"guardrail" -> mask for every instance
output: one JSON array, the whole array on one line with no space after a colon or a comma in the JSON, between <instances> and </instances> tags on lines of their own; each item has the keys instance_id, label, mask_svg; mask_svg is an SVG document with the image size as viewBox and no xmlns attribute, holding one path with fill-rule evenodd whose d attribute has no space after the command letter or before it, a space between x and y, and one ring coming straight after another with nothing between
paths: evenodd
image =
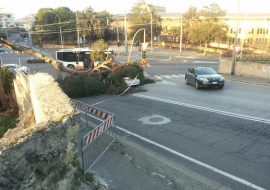
<instances>
[{"instance_id":1,"label":"guardrail","mask_svg":"<svg viewBox=\"0 0 270 190\"><path fill-rule=\"evenodd\" d=\"M115 115L107 111L82 102L77 100L72 100L71 102L73 106L77 109L82 113L85 113L86 116L85 119L88 127L88 118L90 117L97 120L101 122L100 124L93 128L82 137L81 142L82 167L85 175L91 168L99 159L116 139L116 136L114 128Z\"/></svg>"}]
</instances>

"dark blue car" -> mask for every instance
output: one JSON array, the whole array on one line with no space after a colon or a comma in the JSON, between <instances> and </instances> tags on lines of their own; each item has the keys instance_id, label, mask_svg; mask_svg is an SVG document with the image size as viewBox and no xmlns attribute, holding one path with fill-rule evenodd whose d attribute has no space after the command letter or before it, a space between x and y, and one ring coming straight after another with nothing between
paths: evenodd
<instances>
[{"instance_id":1,"label":"dark blue car","mask_svg":"<svg viewBox=\"0 0 270 190\"><path fill-rule=\"evenodd\" d=\"M216 72L213 68L209 67L195 67L197 68L192 68L188 69L188 71L185 75L185 82L188 86L190 84L195 86L196 89L208 87L213 87L222 89L223 88L225 84L224 79L224 77L216 73Z\"/></svg>"}]
</instances>

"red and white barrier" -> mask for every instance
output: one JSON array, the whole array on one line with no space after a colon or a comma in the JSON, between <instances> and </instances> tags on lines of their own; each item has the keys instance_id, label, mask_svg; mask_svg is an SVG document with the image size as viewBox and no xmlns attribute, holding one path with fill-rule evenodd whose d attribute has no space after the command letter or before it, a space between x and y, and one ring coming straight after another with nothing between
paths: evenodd
<instances>
[{"instance_id":1,"label":"red and white barrier","mask_svg":"<svg viewBox=\"0 0 270 190\"><path fill-rule=\"evenodd\" d=\"M74 107L82 109L85 105L85 103L78 101L72 100L71 102L73 106L76 106Z\"/></svg>"},{"instance_id":2,"label":"red and white barrier","mask_svg":"<svg viewBox=\"0 0 270 190\"><path fill-rule=\"evenodd\" d=\"M106 112L96 108L89 106L87 109L87 111L93 115L98 116L96 117L100 117L105 120L108 118L109 114Z\"/></svg>"},{"instance_id":3,"label":"red and white barrier","mask_svg":"<svg viewBox=\"0 0 270 190\"><path fill-rule=\"evenodd\" d=\"M113 124L113 118L115 117L111 117L109 118L96 128L89 133L86 137L86 145L89 145L90 144L100 135Z\"/></svg>"}]
</instances>

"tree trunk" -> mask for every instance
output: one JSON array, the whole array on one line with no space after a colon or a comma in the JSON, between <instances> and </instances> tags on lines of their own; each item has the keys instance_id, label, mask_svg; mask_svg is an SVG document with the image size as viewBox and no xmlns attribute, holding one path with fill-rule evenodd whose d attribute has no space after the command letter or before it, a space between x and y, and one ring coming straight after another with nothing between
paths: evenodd
<instances>
[{"instance_id":1,"label":"tree trunk","mask_svg":"<svg viewBox=\"0 0 270 190\"><path fill-rule=\"evenodd\" d=\"M205 42L204 47L204 57L206 55L207 51L207 42Z\"/></svg>"}]
</instances>

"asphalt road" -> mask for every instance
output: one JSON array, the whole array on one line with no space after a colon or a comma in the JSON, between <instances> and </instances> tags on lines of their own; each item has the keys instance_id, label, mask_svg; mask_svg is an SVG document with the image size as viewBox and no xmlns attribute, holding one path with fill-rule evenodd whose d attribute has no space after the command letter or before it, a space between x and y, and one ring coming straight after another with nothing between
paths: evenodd
<instances>
[{"instance_id":1,"label":"asphalt road","mask_svg":"<svg viewBox=\"0 0 270 190\"><path fill-rule=\"evenodd\" d=\"M101 102L97 105L116 114L117 124L125 129L164 146L177 152L185 155L235 176L263 188L270 189L270 184L269 180L270 172L270 122L269 114L270 108L265 104L270 101L268 96L270 88L266 88L228 83L225 89L221 90L196 90L190 86L185 86L183 80L179 79L180 84L176 86L160 83L149 85L145 87L146 92L116 98L109 101L102 102L102 98L97 100L87 99L88 103L92 103ZM178 163L198 172L232 189L249 189L247 186L239 182L238 179L229 179L225 176L207 169L192 162L187 162L183 158L179 158ZM173 159L170 154L160 151L161 156L165 154L169 160ZM170 122L163 124L159 124L159 121L170 119ZM144 117L148 117L148 123L144 123ZM248 92L249 96L242 95ZM256 118L263 119L257 122ZM256 97L256 102L251 100Z\"/></svg>"},{"instance_id":2,"label":"asphalt road","mask_svg":"<svg viewBox=\"0 0 270 190\"><path fill-rule=\"evenodd\" d=\"M217 70L217 59L186 58L180 58L176 60L157 60L153 59L149 62L151 66L146 68L146 72L152 77L158 79L156 83L144 86L143 92L116 98L106 101L108 97L103 97L83 99L89 103L95 103L99 102L98 106L116 114L117 125L124 129L148 139L149 143L140 139L141 146L156 153L156 157L163 157L176 163L175 167L184 166L189 169L220 183L232 189L270 189L270 114L269 98L270 88L238 83L227 81L223 90L211 89L196 90L194 87L185 85L183 75L190 66L211 66ZM22 65L28 65L31 70L46 72L54 75L55 71L49 64L25 64L26 55L16 55L12 52L0 55L4 63L14 63L20 56ZM153 144L149 144L150 141L163 146L168 149L162 148ZM163 171L168 175L174 176L173 171Z\"/></svg>"}]
</instances>

